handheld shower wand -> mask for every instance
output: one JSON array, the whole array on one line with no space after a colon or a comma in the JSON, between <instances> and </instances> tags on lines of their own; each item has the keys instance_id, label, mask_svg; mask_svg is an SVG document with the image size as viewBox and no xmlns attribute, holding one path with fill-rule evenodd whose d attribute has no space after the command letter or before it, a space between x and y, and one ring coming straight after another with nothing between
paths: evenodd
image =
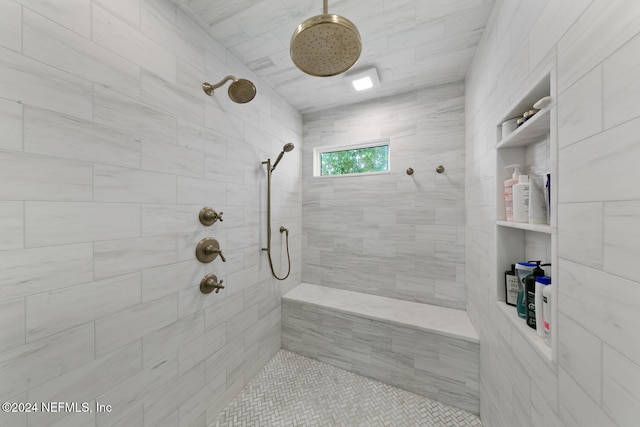
<instances>
[{"instance_id":1,"label":"handheld shower wand","mask_svg":"<svg viewBox=\"0 0 640 427\"><path fill-rule=\"evenodd\" d=\"M280 227L280 233L285 233L288 270L284 277L279 277L276 273L273 264L271 252L271 236L272 232L271 227L271 179L272 173L277 165L283 157L285 152L291 152L294 148L294 144L288 143L283 146L283 150L279 154L274 164L272 166L270 157L261 163L267 166L267 182L268 186L267 197L267 247L261 249L267 252L270 268L273 276L279 280L285 280L289 275L291 271L291 262L289 248L289 230L283 226Z\"/></svg>"},{"instance_id":2,"label":"handheld shower wand","mask_svg":"<svg viewBox=\"0 0 640 427\"><path fill-rule=\"evenodd\" d=\"M271 171L275 170L275 169L277 165L283 157L285 152L289 152L293 150L294 149L294 145L292 143L288 143L283 146L283 149L279 154L271 168Z\"/></svg>"}]
</instances>

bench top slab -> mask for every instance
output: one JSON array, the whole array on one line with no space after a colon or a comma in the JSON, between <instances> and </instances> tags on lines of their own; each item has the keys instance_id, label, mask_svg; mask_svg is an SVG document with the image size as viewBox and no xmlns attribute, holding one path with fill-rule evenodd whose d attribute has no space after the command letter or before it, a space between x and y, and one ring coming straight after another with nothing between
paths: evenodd
<instances>
[{"instance_id":1,"label":"bench top slab","mask_svg":"<svg viewBox=\"0 0 640 427\"><path fill-rule=\"evenodd\" d=\"M465 311L433 305L402 300L306 283L301 283L282 297L286 301L298 302L329 309L374 320L387 322L401 326L406 326L471 342L479 342L479 337L469 317Z\"/></svg>"}]
</instances>

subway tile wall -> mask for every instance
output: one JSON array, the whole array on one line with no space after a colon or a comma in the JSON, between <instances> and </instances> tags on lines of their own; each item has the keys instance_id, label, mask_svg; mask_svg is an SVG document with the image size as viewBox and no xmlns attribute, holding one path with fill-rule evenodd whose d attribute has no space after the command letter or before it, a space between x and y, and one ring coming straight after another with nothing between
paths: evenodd
<instances>
[{"instance_id":1,"label":"subway tile wall","mask_svg":"<svg viewBox=\"0 0 640 427\"><path fill-rule=\"evenodd\" d=\"M423 90L304 116L303 189L303 282L461 309L465 308L464 115L464 85L460 83ZM315 148L351 145L378 139L388 139L390 146L390 174L343 177L313 177L313 152ZM441 163L446 171L439 175L435 170ZM409 166L416 171L412 176L405 174Z\"/></svg>"},{"instance_id":2,"label":"subway tile wall","mask_svg":"<svg viewBox=\"0 0 640 427\"><path fill-rule=\"evenodd\" d=\"M280 348L280 296L301 281L301 116L167 0L91 1L7 0L0 2L0 323L0 400L19 402L61 401L109 404L114 408L108 413L0 414L0 426L205 426ZM261 248L266 245L266 173L260 161L275 157L286 142L297 146L280 164L273 178L273 228L283 224L291 231L292 274L284 283L274 280ZM224 87L208 98L200 88L203 81L215 82L229 73L254 80L259 93L251 103L240 106L229 101ZM204 237L217 238L228 261L203 264L194 259L195 244ZM207 273L216 273L227 287L218 294L202 295L199 290L200 279ZM198 211L206 205L224 213L224 221L207 228L198 223ZM281 273L287 266L283 243L276 231L273 241L276 270Z\"/></svg>"},{"instance_id":3,"label":"subway tile wall","mask_svg":"<svg viewBox=\"0 0 640 427\"><path fill-rule=\"evenodd\" d=\"M640 424L640 344L635 303L640 297L640 284L634 262L640 258L640 194L637 184L637 161L640 157L640 114L629 103L640 98L640 30L640 8L635 1L576 0L568 2L546 1L504 1L497 3L466 81L466 212L467 216L466 241L468 283L468 312L481 334L481 415L484 425L493 427L606 426L636 426ZM515 329L495 313L495 225L495 127L529 83L538 80L549 64L556 65L557 89L558 181L558 279L558 364L543 361Z\"/></svg>"}]
</instances>

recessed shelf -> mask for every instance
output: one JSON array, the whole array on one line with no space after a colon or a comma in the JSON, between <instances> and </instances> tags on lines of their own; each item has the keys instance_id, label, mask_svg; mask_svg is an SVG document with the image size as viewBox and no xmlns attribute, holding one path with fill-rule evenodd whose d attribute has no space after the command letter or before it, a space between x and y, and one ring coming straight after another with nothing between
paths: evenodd
<instances>
[{"instance_id":1,"label":"recessed shelf","mask_svg":"<svg viewBox=\"0 0 640 427\"><path fill-rule=\"evenodd\" d=\"M536 142L549 133L551 105L548 105L537 113L503 140L497 144L497 148L509 148L522 147Z\"/></svg>"},{"instance_id":2,"label":"recessed shelf","mask_svg":"<svg viewBox=\"0 0 640 427\"><path fill-rule=\"evenodd\" d=\"M542 338L538 336L536 331L528 326L525 321L517 315L516 308L508 305L504 302L496 301L496 306L514 327L514 329L520 333L532 346L535 350L549 362L552 362L552 348L546 344Z\"/></svg>"},{"instance_id":3,"label":"recessed shelf","mask_svg":"<svg viewBox=\"0 0 640 427\"><path fill-rule=\"evenodd\" d=\"M525 260L540 260L551 263L550 271L544 268L548 275L557 279L557 185L558 157L556 101L557 90L554 69L550 69L537 83L529 87L496 124L496 257L495 261L496 287L496 306L506 319L502 321L510 327L512 336L518 338L517 333L536 350L531 353L537 353L541 359L552 367L557 366L558 358L557 330L552 327L551 345L547 345L541 337L518 316L515 307L505 305L506 293L504 274L514 263ZM504 181L511 178L511 171L504 168L514 164L520 165L520 173L538 175L551 174L551 179L549 216L553 225L521 223L506 220L506 209ZM523 112L530 110L535 103L545 96L551 96L551 102L511 133L502 138L502 123L511 118L521 116ZM559 281L555 280L552 289L552 301L557 301ZM555 326L557 317L557 304L552 304L551 324ZM523 342L518 339L518 346Z\"/></svg>"},{"instance_id":4,"label":"recessed shelf","mask_svg":"<svg viewBox=\"0 0 640 427\"><path fill-rule=\"evenodd\" d=\"M550 225L542 224L537 224L521 223L509 221L496 221L496 224L499 226L518 229L535 232L547 234L552 234L552 229Z\"/></svg>"}]
</instances>

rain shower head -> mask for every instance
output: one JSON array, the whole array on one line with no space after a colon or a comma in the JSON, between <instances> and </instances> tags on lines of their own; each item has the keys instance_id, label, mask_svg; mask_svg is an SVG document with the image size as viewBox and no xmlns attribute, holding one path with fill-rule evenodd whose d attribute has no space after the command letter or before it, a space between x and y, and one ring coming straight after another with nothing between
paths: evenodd
<instances>
[{"instance_id":1,"label":"rain shower head","mask_svg":"<svg viewBox=\"0 0 640 427\"><path fill-rule=\"evenodd\" d=\"M283 146L283 149L279 154L271 169L272 172L283 157L285 152L289 152L293 150L294 148L294 144L290 143L288 143Z\"/></svg>"},{"instance_id":2,"label":"rain shower head","mask_svg":"<svg viewBox=\"0 0 640 427\"><path fill-rule=\"evenodd\" d=\"M328 0L324 0L323 14L309 18L299 25L292 35L290 46L290 55L295 65L302 71L312 76L325 77L341 74L351 68L359 58L362 48L361 38L357 28L350 20L338 15L328 14Z\"/></svg>"},{"instance_id":3,"label":"rain shower head","mask_svg":"<svg viewBox=\"0 0 640 427\"><path fill-rule=\"evenodd\" d=\"M216 84L212 85L210 83L204 82L202 86L204 91L207 95L212 96L215 90L223 85L229 80L233 80L228 89L228 95L233 102L240 103L248 103L256 96L256 87L252 82L246 79L237 79L236 77L229 75L224 78L223 80Z\"/></svg>"}]
</instances>

